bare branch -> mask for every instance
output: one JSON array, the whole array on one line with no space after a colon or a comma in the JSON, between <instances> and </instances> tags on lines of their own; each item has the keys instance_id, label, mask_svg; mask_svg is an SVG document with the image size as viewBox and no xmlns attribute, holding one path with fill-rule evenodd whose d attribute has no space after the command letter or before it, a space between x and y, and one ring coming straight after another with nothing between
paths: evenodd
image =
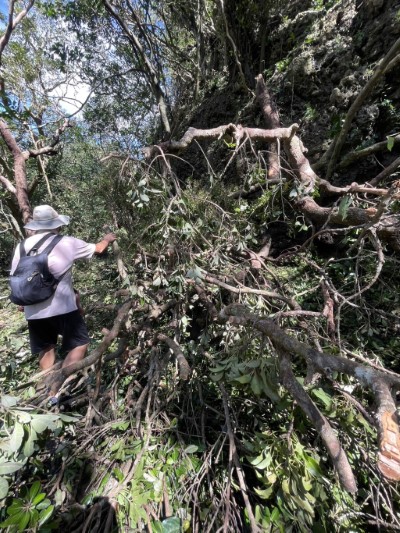
<instances>
[{"instance_id":1,"label":"bare branch","mask_svg":"<svg viewBox=\"0 0 400 533\"><path fill-rule=\"evenodd\" d=\"M349 462L340 442L328 420L319 410L295 377L292 370L290 356L284 351L278 348L278 352L280 359L280 374L283 385L293 397L306 415L314 425L323 441L327 449L338 475L343 488L352 493L357 492L356 481Z\"/></svg>"},{"instance_id":2,"label":"bare branch","mask_svg":"<svg viewBox=\"0 0 400 533\"><path fill-rule=\"evenodd\" d=\"M156 334L156 339L163 342L168 345L168 346L174 354L177 360L179 368L179 374L181 379L186 381L189 378L191 371L190 367L180 347L174 340L170 338L166 335L161 333Z\"/></svg>"},{"instance_id":3,"label":"bare branch","mask_svg":"<svg viewBox=\"0 0 400 533\"><path fill-rule=\"evenodd\" d=\"M10 38L13 31L16 27L27 14L32 7L35 0L30 0L26 8L24 9L14 18L14 11L16 0L9 0L9 6L8 23L5 32L0 39L0 64L1 66L2 56L3 52L8 43Z\"/></svg>"},{"instance_id":4,"label":"bare branch","mask_svg":"<svg viewBox=\"0 0 400 533\"><path fill-rule=\"evenodd\" d=\"M225 135L235 138L236 142L246 136L253 140L262 140L266 142L272 142L278 139L290 139L298 129L298 125L294 124L288 128L279 128L271 130L244 127L240 125L229 124L206 130L193 128L189 128L184 135L179 141L168 141L152 146L144 148L143 153L148 160L156 155L160 149L166 153L178 153L188 148L193 141L219 139Z\"/></svg>"}]
</instances>

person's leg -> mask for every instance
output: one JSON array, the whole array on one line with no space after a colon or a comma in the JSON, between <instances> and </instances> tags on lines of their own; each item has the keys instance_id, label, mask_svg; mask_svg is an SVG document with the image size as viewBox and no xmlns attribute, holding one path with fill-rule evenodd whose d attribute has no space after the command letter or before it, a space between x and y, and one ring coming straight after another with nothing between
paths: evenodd
<instances>
[{"instance_id":1,"label":"person's leg","mask_svg":"<svg viewBox=\"0 0 400 533\"><path fill-rule=\"evenodd\" d=\"M55 362L55 348L57 341L57 329L54 325L54 319L51 317L43 319L28 320L29 340L30 338L31 351L33 355L39 355L39 363L41 370L46 370L52 367Z\"/></svg>"},{"instance_id":2,"label":"person's leg","mask_svg":"<svg viewBox=\"0 0 400 533\"><path fill-rule=\"evenodd\" d=\"M42 371L46 370L50 368L54 365L56 357L55 354L55 346L53 345L49 346L40 352L39 357L39 364Z\"/></svg>"},{"instance_id":3,"label":"person's leg","mask_svg":"<svg viewBox=\"0 0 400 533\"><path fill-rule=\"evenodd\" d=\"M63 368L71 364L79 361L83 359L85 355L87 350L88 344L83 344L85 345L78 346L72 349L68 354L63 362L62 366Z\"/></svg>"}]
</instances>

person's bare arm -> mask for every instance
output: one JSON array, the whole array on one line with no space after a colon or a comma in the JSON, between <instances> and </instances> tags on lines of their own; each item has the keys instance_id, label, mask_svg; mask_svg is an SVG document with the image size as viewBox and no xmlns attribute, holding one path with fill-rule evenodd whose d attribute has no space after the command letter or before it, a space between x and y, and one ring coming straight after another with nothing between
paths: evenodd
<instances>
[{"instance_id":1,"label":"person's bare arm","mask_svg":"<svg viewBox=\"0 0 400 533\"><path fill-rule=\"evenodd\" d=\"M110 233L105 235L101 241L96 244L95 253L96 254L103 254L110 244L116 240L116 236L114 233Z\"/></svg>"}]
</instances>

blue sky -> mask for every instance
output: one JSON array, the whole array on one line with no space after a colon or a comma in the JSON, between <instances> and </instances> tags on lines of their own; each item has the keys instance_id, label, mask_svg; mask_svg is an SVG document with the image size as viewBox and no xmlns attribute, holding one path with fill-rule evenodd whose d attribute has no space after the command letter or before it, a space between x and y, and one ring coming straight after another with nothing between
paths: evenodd
<instances>
[{"instance_id":1,"label":"blue sky","mask_svg":"<svg viewBox=\"0 0 400 533\"><path fill-rule=\"evenodd\" d=\"M0 12L5 13L9 12L8 11L8 0L0 0Z\"/></svg>"}]
</instances>

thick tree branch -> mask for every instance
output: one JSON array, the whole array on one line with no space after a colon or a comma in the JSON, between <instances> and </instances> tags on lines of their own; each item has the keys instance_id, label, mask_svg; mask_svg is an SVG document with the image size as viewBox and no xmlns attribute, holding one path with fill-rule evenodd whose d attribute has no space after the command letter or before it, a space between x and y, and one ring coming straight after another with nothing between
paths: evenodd
<instances>
[{"instance_id":1,"label":"thick tree branch","mask_svg":"<svg viewBox=\"0 0 400 533\"><path fill-rule=\"evenodd\" d=\"M3 119L0 119L0 133L13 157L14 167L14 174L16 189L16 196L19 207L21 211L23 223L27 223L31 216L31 208L28 195L28 190L26 176L26 160L7 124Z\"/></svg>"},{"instance_id":2,"label":"thick tree branch","mask_svg":"<svg viewBox=\"0 0 400 533\"><path fill-rule=\"evenodd\" d=\"M279 112L274 100L270 94L262 75L260 73L256 78L256 93L263 115L265 124L268 129L275 129L280 127L280 121ZM280 175L280 156L277 141L270 143L268 154L268 170L267 175L268 179L278 179Z\"/></svg>"},{"instance_id":3,"label":"thick tree branch","mask_svg":"<svg viewBox=\"0 0 400 533\"><path fill-rule=\"evenodd\" d=\"M47 382L49 386L56 384L60 387L67 378L73 374L96 363L118 335L121 328L127 317L133 301L128 301L123 304L119 310L111 330L107 332L99 346L92 351L87 357L80 361L78 361L58 370L51 372Z\"/></svg>"},{"instance_id":4,"label":"thick tree branch","mask_svg":"<svg viewBox=\"0 0 400 533\"><path fill-rule=\"evenodd\" d=\"M294 124L288 128L280 128L269 130L254 128L247 128L239 125L229 124L206 130L193 128L189 128L179 141L168 141L144 148L143 152L147 160L159 155L160 150L165 153L178 153L188 148L193 141L218 139L226 135L235 138L237 143L246 136L253 140L261 140L267 142L272 142L278 139L290 139L298 129L298 125Z\"/></svg>"},{"instance_id":5,"label":"thick tree branch","mask_svg":"<svg viewBox=\"0 0 400 533\"><path fill-rule=\"evenodd\" d=\"M356 481L347 457L332 427L327 419L319 410L295 377L292 370L290 355L284 351L278 348L278 352L280 359L280 374L282 383L316 428L326 447L339 477L342 486L348 491L352 493L357 492Z\"/></svg>"},{"instance_id":6,"label":"thick tree branch","mask_svg":"<svg viewBox=\"0 0 400 533\"><path fill-rule=\"evenodd\" d=\"M166 335L159 332L156 336L156 340L163 342L168 345L168 346L174 354L178 363L179 371L180 378L185 381L189 378L191 371L190 367L180 347L174 340L170 338Z\"/></svg>"},{"instance_id":7,"label":"thick tree branch","mask_svg":"<svg viewBox=\"0 0 400 533\"><path fill-rule=\"evenodd\" d=\"M341 356L334 356L324 352L316 350L292 337L288 336L285 332L270 319L262 317L250 312L245 305L233 304L222 309L219 315L220 320L227 321L237 325L250 326L268 336L278 351L301 357L311 366L325 375L330 376L332 372L342 373L353 376L363 385L370 388L374 393L378 406L377 416L380 436L378 465L383 475L391 479L400 480L400 434L396 416L396 408L391 393L391 388L400 389L400 375L395 375L357 362Z\"/></svg>"}]
</instances>

